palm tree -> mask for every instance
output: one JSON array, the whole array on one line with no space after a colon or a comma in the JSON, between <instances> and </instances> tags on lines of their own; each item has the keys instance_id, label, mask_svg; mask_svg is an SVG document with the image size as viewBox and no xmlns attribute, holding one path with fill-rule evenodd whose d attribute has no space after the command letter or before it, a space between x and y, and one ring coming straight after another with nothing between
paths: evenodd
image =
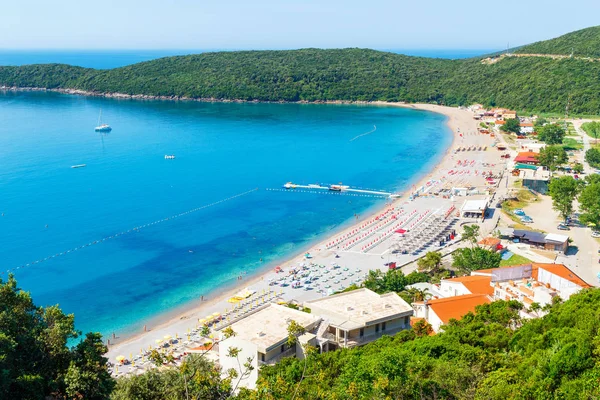
<instances>
[{"instance_id":1,"label":"palm tree","mask_svg":"<svg viewBox=\"0 0 600 400\"><path fill-rule=\"evenodd\" d=\"M404 298L407 298L411 300L410 303L416 302L419 301L423 301L426 299L431 297L431 295L428 291L427 289L420 289L412 287L412 288L405 289L402 293Z\"/></svg>"},{"instance_id":2,"label":"palm tree","mask_svg":"<svg viewBox=\"0 0 600 400\"><path fill-rule=\"evenodd\" d=\"M477 243L477 240L479 236L479 231L480 227L477 225L464 225L464 230L462 234L462 238L468 242L470 242L472 246Z\"/></svg>"}]
</instances>

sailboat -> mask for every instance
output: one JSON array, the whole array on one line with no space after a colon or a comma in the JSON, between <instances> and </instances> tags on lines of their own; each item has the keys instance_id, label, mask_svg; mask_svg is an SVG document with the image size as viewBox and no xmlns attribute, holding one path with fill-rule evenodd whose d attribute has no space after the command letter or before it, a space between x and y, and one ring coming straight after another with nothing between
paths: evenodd
<instances>
[{"instance_id":1,"label":"sailboat","mask_svg":"<svg viewBox=\"0 0 600 400\"><path fill-rule=\"evenodd\" d=\"M102 110L100 110L99 120L98 121L98 125L95 129L96 132L108 132L112 130L112 128L107 124L102 124L101 120L102 116Z\"/></svg>"}]
</instances>

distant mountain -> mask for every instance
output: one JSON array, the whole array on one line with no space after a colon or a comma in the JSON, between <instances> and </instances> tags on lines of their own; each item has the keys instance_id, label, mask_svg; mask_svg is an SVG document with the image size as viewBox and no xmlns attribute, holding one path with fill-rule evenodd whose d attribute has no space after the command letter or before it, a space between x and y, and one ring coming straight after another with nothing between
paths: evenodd
<instances>
[{"instance_id":1,"label":"distant mountain","mask_svg":"<svg viewBox=\"0 0 600 400\"><path fill-rule=\"evenodd\" d=\"M499 57L488 59L449 60L408 56L366 49L302 49L283 51L246 51L205 53L197 55L169 57L109 70L96 70L57 64L35 65L16 67L0 67L0 86L82 90L100 95L120 93L126 95L221 100L268 101L390 101L421 102L451 105L465 105L477 102L492 106L502 106L530 112L563 112L569 96L571 113L600 114L600 62L569 58L535 57ZM596 27L520 48L518 52L540 54L544 49L552 54L568 48L575 38L584 37L589 38L577 49L584 49L597 39L600 28Z\"/></svg>"},{"instance_id":2,"label":"distant mountain","mask_svg":"<svg viewBox=\"0 0 600 400\"><path fill-rule=\"evenodd\" d=\"M537 42L529 45L523 46L516 50L515 53L530 54L541 54L572 55L583 57L591 57L600 58L600 26L596 26L572 32L553 39Z\"/></svg>"}]
</instances>

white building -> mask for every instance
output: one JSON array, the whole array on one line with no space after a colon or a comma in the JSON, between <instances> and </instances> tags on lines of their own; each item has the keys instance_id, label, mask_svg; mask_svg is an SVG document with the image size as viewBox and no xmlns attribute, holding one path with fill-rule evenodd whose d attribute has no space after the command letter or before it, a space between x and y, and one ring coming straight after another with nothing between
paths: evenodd
<instances>
[{"instance_id":1,"label":"white building","mask_svg":"<svg viewBox=\"0 0 600 400\"><path fill-rule=\"evenodd\" d=\"M413 314L413 308L395 293L388 293L380 295L368 289L363 288L318 299L305 302L305 307L310 308L312 313L323 318L317 337L324 352L339 347L346 348L364 344L375 340L384 335L392 335L404 329L410 329L410 318Z\"/></svg>"},{"instance_id":2,"label":"white building","mask_svg":"<svg viewBox=\"0 0 600 400\"><path fill-rule=\"evenodd\" d=\"M240 387L255 388L258 375L258 370L261 365L275 363L284 357L296 356L302 359L303 353L302 345L306 343L317 347L315 335L310 332L315 330L321 319L320 317L284 306L275 304L270 304L228 326L235 332L235 336L225 339L223 333L225 326L220 328L221 340L219 344L219 362L224 375L231 369L235 369L241 378ZM299 338L297 343L293 347L288 346L288 327L291 321L295 321L305 329L307 333ZM236 348L240 350L238 357L229 357L229 348ZM254 369L246 374L247 370L243 364L249 360Z\"/></svg>"}]
</instances>

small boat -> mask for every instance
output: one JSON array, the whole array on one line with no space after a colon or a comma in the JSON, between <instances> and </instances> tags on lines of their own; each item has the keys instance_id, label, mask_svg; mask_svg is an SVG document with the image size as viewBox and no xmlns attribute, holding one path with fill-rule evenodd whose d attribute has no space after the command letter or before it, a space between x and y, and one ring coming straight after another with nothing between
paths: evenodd
<instances>
[{"instance_id":1,"label":"small boat","mask_svg":"<svg viewBox=\"0 0 600 400\"><path fill-rule=\"evenodd\" d=\"M95 131L98 132L109 132L113 129L107 124L102 124L101 117L102 119L102 110L100 110L100 113L98 122L98 126L95 127Z\"/></svg>"},{"instance_id":2,"label":"small boat","mask_svg":"<svg viewBox=\"0 0 600 400\"><path fill-rule=\"evenodd\" d=\"M288 182L282 186L286 189L293 189L297 187L297 185L296 185L291 182Z\"/></svg>"},{"instance_id":3,"label":"small boat","mask_svg":"<svg viewBox=\"0 0 600 400\"><path fill-rule=\"evenodd\" d=\"M330 191L341 191L349 189L349 186L343 185L339 184L341 185L330 185L329 188Z\"/></svg>"},{"instance_id":4,"label":"small boat","mask_svg":"<svg viewBox=\"0 0 600 400\"><path fill-rule=\"evenodd\" d=\"M167 159L175 159L175 155L165 155L164 158Z\"/></svg>"},{"instance_id":5,"label":"small boat","mask_svg":"<svg viewBox=\"0 0 600 400\"><path fill-rule=\"evenodd\" d=\"M79 165L74 165L70 167L72 168L79 168L86 167L86 164L77 164Z\"/></svg>"}]
</instances>

